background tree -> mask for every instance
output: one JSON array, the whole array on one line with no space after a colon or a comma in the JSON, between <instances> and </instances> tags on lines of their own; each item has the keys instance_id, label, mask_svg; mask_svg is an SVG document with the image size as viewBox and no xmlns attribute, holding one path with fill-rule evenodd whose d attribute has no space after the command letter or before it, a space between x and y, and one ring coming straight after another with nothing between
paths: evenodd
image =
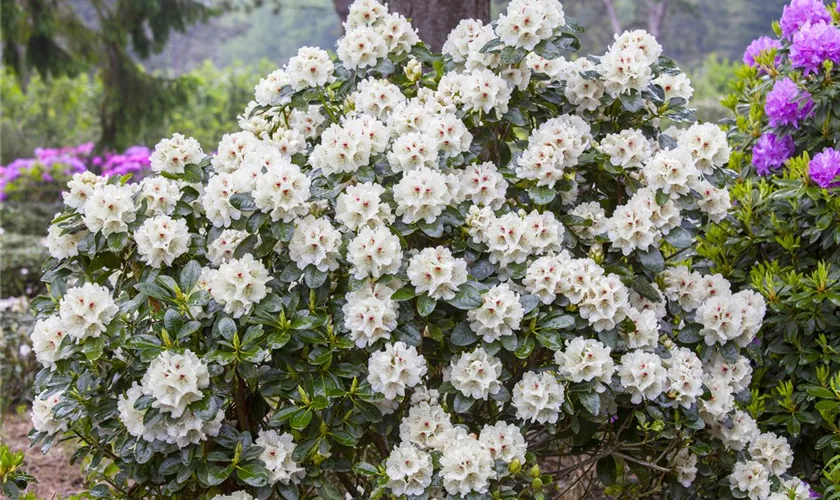
<instances>
[{"instance_id":1,"label":"background tree","mask_svg":"<svg viewBox=\"0 0 840 500\"><path fill-rule=\"evenodd\" d=\"M191 79L183 77L172 78L148 73L138 65L136 58L144 59L164 49L173 30L183 32L191 25L207 20L215 11L199 0L153 0L141 2L126 0L107 2L100 0L81 1L61 0L0 0L3 53L3 63L14 70L18 78L25 82L31 71L36 71L44 78L97 70L105 88L100 105L101 135L98 142L101 147L119 147L128 144L144 127L157 125L189 94Z\"/></svg>"}]
</instances>

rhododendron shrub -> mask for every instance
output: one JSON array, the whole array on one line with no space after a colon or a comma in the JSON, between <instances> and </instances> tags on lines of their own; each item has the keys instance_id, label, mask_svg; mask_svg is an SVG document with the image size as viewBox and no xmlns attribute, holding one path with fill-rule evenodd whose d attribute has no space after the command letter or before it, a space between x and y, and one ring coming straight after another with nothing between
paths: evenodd
<instances>
[{"instance_id":1,"label":"rhododendron shrub","mask_svg":"<svg viewBox=\"0 0 840 500\"><path fill-rule=\"evenodd\" d=\"M48 446L65 434L78 438L102 494L128 497L227 498L561 498L579 474L629 496L667 490L673 497L785 495L802 486L788 475L791 452L784 436L760 433L742 405L753 369L742 354L760 328L766 304L759 294L739 290L717 274L703 274L692 267L694 237L701 225L723 219L731 205L723 180L730 149L720 128L695 124L687 103L693 89L652 36L639 30L618 35L605 55L571 59L580 29L556 1L514 1L494 25L466 19L450 34L442 55L429 54L406 19L372 0L353 3L336 56L308 47L259 83L237 131L224 136L212 158L182 135L160 142L151 158L154 175L133 186L117 178L78 175L69 183L64 213L55 220L46 275L51 295L38 300L37 355L45 366L38 378L34 439ZM657 126L662 120L681 125L663 132Z\"/></svg>"},{"instance_id":2,"label":"rhododendron shrub","mask_svg":"<svg viewBox=\"0 0 840 500\"><path fill-rule=\"evenodd\" d=\"M790 436L796 457L794 467L805 475L818 474L821 468L840 452L840 398L834 388L839 385L840 307L840 154L836 149L840 123L836 111L840 32L837 13L818 0L796 0L785 8L776 39L761 39L748 46L734 94L724 101L736 115L728 134L734 151L730 164L741 176L731 189L735 211L717 227L710 230L699 252L711 260L712 269L740 286L750 286L764 297L768 310L759 338L747 351L760 369L750 385L755 394L749 411L763 429Z\"/></svg>"}]
</instances>

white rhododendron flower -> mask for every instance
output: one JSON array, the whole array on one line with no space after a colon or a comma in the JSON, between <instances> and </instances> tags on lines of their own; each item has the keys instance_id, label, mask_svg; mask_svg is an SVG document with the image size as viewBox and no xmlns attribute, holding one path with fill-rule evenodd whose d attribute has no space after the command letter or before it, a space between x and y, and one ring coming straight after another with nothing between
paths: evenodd
<instances>
[{"instance_id":1,"label":"white rhododendron flower","mask_svg":"<svg viewBox=\"0 0 840 500\"><path fill-rule=\"evenodd\" d=\"M155 150L149 158L152 170L156 172L163 172L171 174L179 174L183 173L186 165L193 164L197 164L204 158L204 154L199 143L194 138L186 137L181 134L175 133L171 138L162 140L155 146Z\"/></svg>"},{"instance_id":2,"label":"white rhododendron flower","mask_svg":"<svg viewBox=\"0 0 840 500\"><path fill-rule=\"evenodd\" d=\"M159 268L163 266L170 266L174 260L187 252L190 242L189 231L185 219L173 219L166 215L160 215L145 220L143 224L134 233L134 239L137 245L137 249L143 261L155 268Z\"/></svg>"},{"instance_id":3,"label":"white rhododendron flower","mask_svg":"<svg viewBox=\"0 0 840 500\"><path fill-rule=\"evenodd\" d=\"M749 448L749 452L752 459L761 463L773 474L777 476L781 476L790 468L793 463L793 454L791 448L786 439L771 432L766 432L759 435L752 441Z\"/></svg>"},{"instance_id":4,"label":"white rhododendron flower","mask_svg":"<svg viewBox=\"0 0 840 500\"><path fill-rule=\"evenodd\" d=\"M32 348L36 355L36 358L43 366L55 370L55 361L59 360L58 350L63 340L67 335L66 329L60 317L55 315L37 321L30 336L32 344Z\"/></svg>"},{"instance_id":5,"label":"white rhododendron flower","mask_svg":"<svg viewBox=\"0 0 840 500\"><path fill-rule=\"evenodd\" d=\"M754 460L750 460L745 462L737 462L734 467L729 479L732 490L737 490L745 494L751 500L764 500L768 498L770 494L770 477L766 468L760 463Z\"/></svg>"},{"instance_id":6,"label":"white rhododendron flower","mask_svg":"<svg viewBox=\"0 0 840 500\"><path fill-rule=\"evenodd\" d=\"M511 290L509 285L505 283L494 287L483 294L481 306L468 312L468 318L472 330L483 338L485 342L492 342L503 336L514 334L514 330L518 330L524 314L519 294Z\"/></svg>"},{"instance_id":7,"label":"white rhododendron flower","mask_svg":"<svg viewBox=\"0 0 840 500\"><path fill-rule=\"evenodd\" d=\"M534 130L529 138L528 147L523 153L518 162L516 173L521 178L536 180L538 185L554 186L563 176L564 171L577 165L581 154L588 148L591 140L591 129L588 123L576 115L563 115L549 120L542 124L538 129Z\"/></svg>"},{"instance_id":8,"label":"white rhododendron flower","mask_svg":"<svg viewBox=\"0 0 840 500\"><path fill-rule=\"evenodd\" d=\"M225 312L237 318L250 311L253 306L267 295L266 284L270 279L268 272L262 262L255 260L251 254L247 254L239 259L233 259L221 265L208 285L210 289L211 296L224 307Z\"/></svg>"},{"instance_id":9,"label":"white rhododendron flower","mask_svg":"<svg viewBox=\"0 0 840 500\"><path fill-rule=\"evenodd\" d=\"M255 148L259 144L259 140L252 132L246 131L231 133L223 135L222 139L218 145L216 155L211 158L211 165L217 173L232 173L239 169L246 154Z\"/></svg>"},{"instance_id":10,"label":"white rhododendron flower","mask_svg":"<svg viewBox=\"0 0 840 500\"><path fill-rule=\"evenodd\" d=\"M650 143L640 130L633 129L626 129L616 133L607 135L600 143L600 148L610 157L610 161L613 165L628 168L635 168L640 167L648 161L652 153Z\"/></svg>"},{"instance_id":11,"label":"white rhododendron flower","mask_svg":"<svg viewBox=\"0 0 840 500\"><path fill-rule=\"evenodd\" d=\"M255 500L255 497L244 491L237 491L227 495L223 494L217 494L209 500Z\"/></svg>"},{"instance_id":12,"label":"white rhododendron flower","mask_svg":"<svg viewBox=\"0 0 840 500\"><path fill-rule=\"evenodd\" d=\"M417 448L408 442L403 442L399 446L395 446L388 457L385 464L387 476L389 480L388 487L395 495L421 495L431 483L433 472L432 458L430 454Z\"/></svg>"},{"instance_id":13,"label":"white rhododendron flower","mask_svg":"<svg viewBox=\"0 0 840 500\"><path fill-rule=\"evenodd\" d=\"M723 166L728 162L731 151L726 138L726 133L716 125L711 123L693 125L681 133L678 139L679 147L688 151L700 172L707 175L711 174L714 168Z\"/></svg>"},{"instance_id":14,"label":"white rhododendron flower","mask_svg":"<svg viewBox=\"0 0 840 500\"><path fill-rule=\"evenodd\" d=\"M36 396L33 401L31 412L31 421L35 431L44 433L51 435L67 429L68 425L66 421L56 419L53 413L55 407L62 399L65 391L60 391L52 394Z\"/></svg>"},{"instance_id":15,"label":"white rhododendron flower","mask_svg":"<svg viewBox=\"0 0 840 500\"><path fill-rule=\"evenodd\" d=\"M261 431L254 443L264 449L258 457L265 465L269 472L269 483L273 484L277 483L288 484L292 482L296 482L304 476L305 472L292 458L292 454L296 446L290 433L279 434L273 430Z\"/></svg>"},{"instance_id":16,"label":"white rhododendron flower","mask_svg":"<svg viewBox=\"0 0 840 500\"><path fill-rule=\"evenodd\" d=\"M631 394L632 401L637 404L644 400L652 400L658 397L665 388L667 381L667 372L660 357L654 353L647 352L640 350L635 350L622 355L617 373L621 380L621 384L625 391Z\"/></svg>"},{"instance_id":17,"label":"white rhododendron flower","mask_svg":"<svg viewBox=\"0 0 840 500\"><path fill-rule=\"evenodd\" d=\"M359 83L355 92L351 97L355 104L357 111L367 114L384 121L398 108L405 104L406 98L398 87L384 80L369 78Z\"/></svg>"},{"instance_id":18,"label":"white rhododendron flower","mask_svg":"<svg viewBox=\"0 0 840 500\"><path fill-rule=\"evenodd\" d=\"M45 243L49 252L51 257L58 259L64 259L78 255L78 245L89 233L83 230L72 233L62 234L63 230L58 225L50 225Z\"/></svg>"},{"instance_id":19,"label":"white rhododendron flower","mask_svg":"<svg viewBox=\"0 0 840 500\"><path fill-rule=\"evenodd\" d=\"M89 171L79 173L75 173L67 184L67 191L62 193L63 200L66 206L76 209L81 214L85 214L85 207L87 203L93 195L94 189L103 186L107 180L107 177L99 176Z\"/></svg>"},{"instance_id":20,"label":"white rhododendron flower","mask_svg":"<svg viewBox=\"0 0 840 500\"><path fill-rule=\"evenodd\" d=\"M564 400L564 388L551 373L547 372L538 373L526 372L521 380L514 387L512 399L512 403L516 411L517 418L534 423L556 423L559 419L561 407Z\"/></svg>"},{"instance_id":21,"label":"white rhododendron flower","mask_svg":"<svg viewBox=\"0 0 840 500\"><path fill-rule=\"evenodd\" d=\"M555 29L565 24L565 18L561 3L550 0L513 0L508 6L506 13L500 16L496 30L502 42L508 46L519 47L532 50L539 41L551 37Z\"/></svg>"},{"instance_id":22,"label":"white rhododendron flower","mask_svg":"<svg viewBox=\"0 0 840 500\"><path fill-rule=\"evenodd\" d=\"M419 402L412 405L407 415L402 421L399 428L401 441L411 443L423 450L434 449L442 449L449 432L452 428L450 416L435 402Z\"/></svg>"},{"instance_id":23,"label":"white rhododendron flower","mask_svg":"<svg viewBox=\"0 0 840 500\"><path fill-rule=\"evenodd\" d=\"M558 365L558 374L561 378L575 383L595 381L595 392L603 392L610 382L615 371L614 362L610 356L611 349L595 339L585 339L578 337L572 340L567 340L565 350L555 352L555 360Z\"/></svg>"},{"instance_id":24,"label":"white rhododendron flower","mask_svg":"<svg viewBox=\"0 0 840 500\"><path fill-rule=\"evenodd\" d=\"M161 177L146 177L140 184L140 197L137 202L146 201L146 210L145 215L149 216L158 215L172 215L176 206L182 195L181 188L178 182Z\"/></svg>"},{"instance_id":25,"label":"white rhododendron flower","mask_svg":"<svg viewBox=\"0 0 840 500\"><path fill-rule=\"evenodd\" d=\"M388 228L380 226L374 229L369 227L363 227L347 247L347 259L352 266L355 279L363 279L368 276L378 278L386 274L394 273L399 269L402 259L402 252L399 239Z\"/></svg>"},{"instance_id":26,"label":"white rhododendron flower","mask_svg":"<svg viewBox=\"0 0 840 500\"><path fill-rule=\"evenodd\" d=\"M95 338L105 333L106 329L117 314L119 310L109 290L102 286L90 283L86 283L80 287L76 287L69 289L61 300L59 306L59 313L63 327L68 335L75 339L76 343L80 343L89 338Z\"/></svg>"},{"instance_id":27,"label":"white rhododendron flower","mask_svg":"<svg viewBox=\"0 0 840 500\"><path fill-rule=\"evenodd\" d=\"M454 297L460 285L467 281L467 263L462 259L453 257L451 251L443 246L434 248L426 248L412 257L409 261L407 272L409 278L417 293L428 293L430 298L448 300Z\"/></svg>"},{"instance_id":28,"label":"white rhododendron flower","mask_svg":"<svg viewBox=\"0 0 840 500\"><path fill-rule=\"evenodd\" d=\"M321 271L333 270L338 268L338 251L341 241L341 233L333 227L329 220L322 218L317 219L311 215L296 221L294 233L289 246L289 255L299 269L304 269L311 264Z\"/></svg>"},{"instance_id":29,"label":"white rhododendron flower","mask_svg":"<svg viewBox=\"0 0 840 500\"><path fill-rule=\"evenodd\" d=\"M336 208L336 220L352 231L356 231L365 226L375 227L394 222L394 217L391 212L391 207L386 203L382 202L381 197L385 190L381 185L368 182L348 187L338 198Z\"/></svg>"},{"instance_id":30,"label":"white rhododendron flower","mask_svg":"<svg viewBox=\"0 0 840 500\"><path fill-rule=\"evenodd\" d=\"M481 164L470 166L461 173L461 193L474 204L488 206L498 209L504 202L508 183L497 169L495 165L489 162Z\"/></svg>"},{"instance_id":31,"label":"white rhododendron flower","mask_svg":"<svg viewBox=\"0 0 840 500\"><path fill-rule=\"evenodd\" d=\"M394 188L394 199L397 204L396 215L402 217L402 221L407 224L415 223L421 220L430 224L440 215L453 198L453 194L450 190L447 181L446 175L425 167L406 172Z\"/></svg>"},{"instance_id":32,"label":"white rhododendron flower","mask_svg":"<svg viewBox=\"0 0 840 500\"><path fill-rule=\"evenodd\" d=\"M501 375L502 366L500 360L494 356L490 355L481 347L473 351L464 353L457 358L453 358L451 365L450 380L454 388L466 396L475 399L481 399L485 400L490 396L498 393L502 387L499 381Z\"/></svg>"},{"instance_id":33,"label":"white rhododendron flower","mask_svg":"<svg viewBox=\"0 0 840 500\"><path fill-rule=\"evenodd\" d=\"M525 440L519 428L513 424L508 424L503 421L499 421L492 425L485 425L482 429L479 437L479 441L490 453L494 460L500 460L508 464L517 459L520 463L525 463L527 447Z\"/></svg>"},{"instance_id":34,"label":"white rhododendron flower","mask_svg":"<svg viewBox=\"0 0 840 500\"><path fill-rule=\"evenodd\" d=\"M203 398L203 390L209 386L209 373L206 365L189 349L180 354L169 351L164 351L152 361L142 381L142 389L144 394L154 398L152 406L170 414L174 418L178 418L185 412L188 405Z\"/></svg>"},{"instance_id":35,"label":"white rhododendron flower","mask_svg":"<svg viewBox=\"0 0 840 500\"><path fill-rule=\"evenodd\" d=\"M347 294L347 303L343 306L344 320L345 327L350 330L351 339L360 347L373 344L380 339L388 339L391 333L397 326L398 304L390 298L394 290L384 285L365 286L365 287Z\"/></svg>"},{"instance_id":36,"label":"white rhododendron flower","mask_svg":"<svg viewBox=\"0 0 840 500\"><path fill-rule=\"evenodd\" d=\"M134 203L132 199L135 190L131 185L120 186L109 184L95 187L85 205L84 222L90 232L95 233L101 232L106 237L114 234L127 232L130 224L136 220L136 213Z\"/></svg>"},{"instance_id":37,"label":"white rhododendron flower","mask_svg":"<svg viewBox=\"0 0 840 500\"><path fill-rule=\"evenodd\" d=\"M663 72L659 77L653 80L653 83L660 86L664 90L666 102L675 98L689 100L693 97L694 90L689 79L685 73L672 74Z\"/></svg>"},{"instance_id":38,"label":"white rhododendron flower","mask_svg":"<svg viewBox=\"0 0 840 500\"><path fill-rule=\"evenodd\" d=\"M476 438L464 436L454 442L444 450L440 460L440 474L443 480L443 486L450 495L457 495L464 496L473 492L485 494L489 489L489 481L496 476L493 468L494 462L490 452Z\"/></svg>"},{"instance_id":39,"label":"white rhododendron flower","mask_svg":"<svg viewBox=\"0 0 840 500\"><path fill-rule=\"evenodd\" d=\"M689 488L696 478L698 470L696 466L697 464L697 456L690 452L689 448L683 448L673 455L672 462L677 474L677 481L685 487Z\"/></svg>"},{"instance_id":40,"label":"white rhododendron flower","mask_svg":"<svg viewBox=\"0 0 840 500\"><path fill-rule=\"evenodd\" d=\"M310 179L301 172L300 168L284 159L279 162L265 173L258 176L253 193L254 203L258 209L271 215L272 220L289 222L297 216L305 215L307 211L306 203L310 196Z\"/></svg>"},{"instance_id":41,"label":"white rhododendron flower","mask_svg":"<svg viewBox=\"0 0 840 500\"><path fill-rule=\"evenodd\" d=\"M213 266L218 266L229 261L234 258L235 252L239 244L246 239L248 235L246 232L233 229L224 229L216 239L208 243L207 256Z\"/></svg>"},{"instance_id":42,"label":"white rhododendron flower","mask_svg":"<svg viewBox=\"0 0 840 500\"><path fill-rule=\"evenodd\" d=\"M242 212L231 203L231 197L245 191L235 173L221 173L210 178L205 188L201 201L207 217L215 227L229 227L233 221L240 219Z\"/></svg>"},{"instance_id":43,"label":"white rhododendron flower","mask_svg":"<svg viewBox=\"0 0 840 500\"><path fill-rule=\"evenodd\" d=\"M418 354L415 346L408 346L402 341L391 344L386 344L384 350L373 353L368 361L368 380L373 390L384 395L386 399L392 400L404 396L407 388L411 388L421 383L421 379L427 372L426 362L423 356Z\"/></svg>"},{"instance_id":44,"label":"white rhododendron flower","mask_svg":"<svg viewBox=\"0 0 840 500\"><path fill-rule=\"evenodd\" d=\"M302 47L294 57L290 58L287 67L287 73L290 83L295 90L301 90L310 87L324 86L334 80L333 72L334 66L327 52L318 48L312 47Z\"/></svg>"}]
</instances>

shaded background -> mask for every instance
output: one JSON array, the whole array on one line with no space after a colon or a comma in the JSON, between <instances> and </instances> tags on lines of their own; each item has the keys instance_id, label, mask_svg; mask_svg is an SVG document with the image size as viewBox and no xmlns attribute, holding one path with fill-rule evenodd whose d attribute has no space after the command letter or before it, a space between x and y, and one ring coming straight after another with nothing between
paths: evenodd
<instances>
[{"instance_id":1,"label":"shaded background","mask_svg":"<svg viewBox=\"0 0 840 500\"><path fill-rule=\"evenodd\" d=\"M152 146L162 137L177 131L197 137L207 151L212 151L223 132L236 130L236 116L250 100L254 84L267 72L282 65L304 44L333 49L341 33L340 12L345 12L350 0L159 0L0 0L3 48L1 165L32 154L34 147L71 146L94 140L98 149L122 149L137 144ZM786 1L782 0L568 0L563 3L567 16L578 18L587 29L582 37L583 53L603 53L616 30L643 28L656 35L668 54L692 75L701 119L715 120L723 113L716 105L745 46L755 37L768 33ZM434 24L440 33L420 32L423 39L446 37L444 13L495 18L506 6L507 0L391 0L391 8L413 17L416 24Z\"/></svg>"}]
</instances>

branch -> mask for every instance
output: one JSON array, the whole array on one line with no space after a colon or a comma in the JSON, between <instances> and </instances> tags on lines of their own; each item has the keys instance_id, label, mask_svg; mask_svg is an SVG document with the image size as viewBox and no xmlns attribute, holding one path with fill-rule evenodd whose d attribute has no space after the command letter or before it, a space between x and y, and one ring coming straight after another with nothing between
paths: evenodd
<instances>
[{"instance_id":1,"label":"branch","mask_svg":"<svg viewBox=\"0 0 840 500\"><path fill-rule=\"evenodd\" d=\"M660 466L650 462L634 458L621 452L615 451L612 455L637 464L662 472L668 473L671 472L670 469Z\"/></svg>"},{"instance_id":2,"label":"branch","mask_svg":"<svg viewBox=\"0 0 840 500\"><path fill-rule=\"evenodd\" d=\"M648 10L648 32L655 37L659 36L663 20L664 20L668 5L668 0L647 0Z\"/></svg>"}]
</instances>

